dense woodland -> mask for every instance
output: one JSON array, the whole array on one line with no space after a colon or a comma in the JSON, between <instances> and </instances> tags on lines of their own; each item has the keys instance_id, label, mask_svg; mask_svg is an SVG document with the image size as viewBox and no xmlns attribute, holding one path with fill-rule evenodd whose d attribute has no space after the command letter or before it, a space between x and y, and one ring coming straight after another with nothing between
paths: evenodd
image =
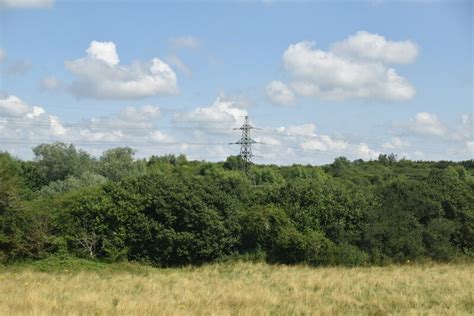
<instances>
[{"instance_id":1,"label":"dense woodland","mask_svg":"<svg viewBox=\"0 0 474 316\"><path fill-rule=\"evenodd\" d=\"M352 265L385 264L429 259L442 261L474 257L474 162L435 162L399 160L393 155L382 155L375 161L350 161L342 157L325 166L297 165L289 166L251 165L247 175L241 171L242 161L237 157L230 157L224 162L188 161L185 156L153 156L148 159L134 159L134 151L128 147L106 150L99 159L71 145L55 143L39 145L33 149L35 158L30 161L19 160L4 152L0 154L0 260L6 262L37 259L53 256L75 256L107 261L132 260L165 267L235 259L262 260L272 263L322 265Z\"/></svg>"}]
</instances>

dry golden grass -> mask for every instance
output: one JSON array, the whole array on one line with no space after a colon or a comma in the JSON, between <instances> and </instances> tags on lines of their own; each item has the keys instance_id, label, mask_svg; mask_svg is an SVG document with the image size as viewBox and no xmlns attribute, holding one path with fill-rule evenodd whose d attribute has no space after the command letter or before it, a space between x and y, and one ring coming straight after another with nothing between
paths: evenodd
<instances>
[{"instance_id":1,"label":"dry golden grass","mask_svg":"<svg viewBox=\"0 0 474 316\"><path fill-rule=\"evenodd\" d=\"M458 315L474 313L474 264L457 264L415 265L361 268L313 268L302 266L275 266L263 264L236 263L232 264L217 264L197 268L165 269L143 268L118 271L106 270L74 272L62 270L58 272L41 272L27 268L17 269L3 268L0 273L0 315L176 315L187 314L210 315L258 315L281 314L342 315L353 314L376 315L395 314Z\"/></svg>"}]
</instances>

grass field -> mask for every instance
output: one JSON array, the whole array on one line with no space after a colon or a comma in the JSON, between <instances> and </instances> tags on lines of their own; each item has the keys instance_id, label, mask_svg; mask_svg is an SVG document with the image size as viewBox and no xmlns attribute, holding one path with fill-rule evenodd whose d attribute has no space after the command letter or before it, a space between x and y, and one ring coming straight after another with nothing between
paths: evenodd
<instances>
[{"instance_id":1,"label":"grass field","mask_svg":"<svg viewBox=\"0 0 474 316\"><path fill-rule=\"evenodd\" d=\"M0 315L112 315L172 315L189 314L212 315L312 314L333 315L362 314L373 315L400 314L461 315L474 314L474 264L432 264L361 268L343 268L339 267L315 268L300 266L275 266L258 263L215 264L196 268L161 269L129 264L76 264L66 263L51 265L43 263L18 266L0 266Z\"/></svg>"}]
</instances>

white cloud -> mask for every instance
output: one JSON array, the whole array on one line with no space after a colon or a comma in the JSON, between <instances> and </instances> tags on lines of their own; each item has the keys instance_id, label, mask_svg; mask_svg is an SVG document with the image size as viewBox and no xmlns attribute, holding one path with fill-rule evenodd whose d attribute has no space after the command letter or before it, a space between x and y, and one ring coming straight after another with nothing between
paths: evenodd
<instances>
[{"instance_id":1,"label":"white cloud","mask_svg":"<svg viewBox=\"0 0 474 316\"><path fill-rule=\"evenodd\" d=\"M290 45L283 55L284 66L293 80L291 84L294 91L303 96L311 96L323 99L340 101L350 99L372 100L403 101L411 99L415 95L415 90L403 77L399 76L393 68L387 68L380 62L357 62L338 56L333 53L315 49L312 42L306 41Z\"/></svg>"},{"instance_id":2,"label":"white cloud","mask_svg":"<svg viewBox=\"0 0 474 316\"><path fill-rule=\"evenodd\" d=\"M331 47L331 51L337 55L343 57L350 59L354 59L378 61L386 63L413 63L418 54L418 48L416 44L408 40L404 41L390 41L385 39L385 37L377 34L372 34L365 31L360 31L355 34L340 42L334 43Z\"/></svg>"},{"instance_id":3,"label":"white cloud","mask_svg":"<svg viewBox=\"0 0 474 316\"><path fill-rule=\"evenodd\" d=\"M300 147L305 150L309 150L330 151L338 151L346 149L348 145L346 142L339 140L334 140L329 136L325 135L317 136L313 139L305 141L300 144Z\"/></svg>"},{"instance_id":4,"label":"white cloud","mask_svg":"<svg viewBox=\"0 0 474 316\"><path fill-rule=\"evenodd\" d=\"M108 64L110 66L114 66L119 64L120 60L116 51L116 45L112 42L104 42L92 41L89 47L86 51L87 55L92 59L101 60Z\"/></svg>"},{"instance_id":5,"label":"white cloud","mask_svg":"<svg viewBox=\"0 0 474 316\"><path fill-rule=\"evenodd\" d=\"M107 130L103 131L95 129L87 128L81 128L78 133L75 137L75 141L98 142L116 142L124 140L124 133L120 130ZM103 146L106 147L108 143L104 143Z\"/></svg>"},{"instance_id":6,"label":"white cloud","mask_svg":"<svg viewBox=\"0 0 474 316\"><path fill-rule=\"evenodd\" d=\"M3 63L4 62L6 58L6 54L5 50L4 50L0 48L0 63Z\"/></svg>"},{"instance_id":7,"label":"white cloud","mask_svg":"<svg viewBox=\"0 0 474 316\"><path fill-rule=\"evenodd\" d=\"M81 124L86 128L95 130L108 129L113 129L117 131L127 130L127 134L140 135L145 135L143 131L153 129L155 121L160 118L161 114L159 106L145 105L139 107L129 106L122 109L115 115L96 117L86 120L82 120Z\"/></svg>"},{"instance_id":8,"label":"white cloud","mask_svg":"<svg viewBox=\"0 0 474 316\"><path fill-rule=\"evenodd\" d=\"M158 130L155 130L149 134L149 138L154 141L160 142L169 143L174 141L173 137Z\"/></svg>"},{"instance_id":9,"label":"white cloud","mask_svg":"<svg viewBox=\"0 0 474 316\"><path fill-rule=\"evenodd\" d=\"M366 144L365 143L361 143L355 147L355 153L358 158L365 159L375 159L379 156L380 152L373 150Z\"/></svg>"},{"instance_id":10,"label":"white cloud","mask_svg":"<svg viewBox=\"0 0 474 316\"><path fill-rule=\"evenodd\" d=\"M306 163L330 163L335 157L344 156L350 159L376 159L380 152L372 148L366 143L356 143L343 139L336 139L331 136L316 133L316 125L312 123L277 128L275 132L281 136L275 138L282 143L265 148L265 156L268 155L277 161L291 160Z\"/></svg>"},{"instance_id":11,"label":"white cloud","mask_svg":"<svg viewBox=\"0 0 474 316\"><path fill-rule=\"evenodd\" d=\"M472 114L463 114L461 117L462 124L467 126L471 126L473 125Z\"/></svg>"},{"instance_id":12,"label":"white cloud","mask_svg":"<svg viewBox=\"0 0 474 316\"><path fill-rule=\"evenodd\" d=\"M0 120L1 148L24 157L31 157L31 147L44 142L62 141L67 143L71 142L96 154L108 148L120 146L121 144L139 148L143 153L155 154L161 150L160 144L166 145L165 148L170 148L172 152L178 152L179 143L174 145L174 137L158 129L157 120L160 116L159 107L147 105L139 107L126 107L114 115L103 117L95 117L88 119L83 119L74 123L63 123L60 118L45 111L42 107L29 105L18 97L5 95L0 97Z\"/></svg>"},{"instance_id":13,"label":"white cloud","mask_svg":"<svg viewBox=\"0 0 474 316\"><path fill-rule=\"evenodd\" d=\"M419 112L406 122L394 123L391 133L394 133L404 137L402 139L398 137L394 137L388 142L381 144L383 148L392 150L400 154L400 156L415 159L446 160L463 160L472 158L472 154L469 145L473 143L474 127L472 124L472 116L469 114L460 115L458 124L450 127L439 118L436 114L427 112ZM416 150L417 147L424 151Z\"/></svg>"},{"instance_id":14,"label":"white cloud","mask_svg":"<svg viewBox=\"0 0 474 316\"><path fill-rule=\"evenodd\" d=\"M255 141L268 145L275 146L281 145L281 141L273 137L259 135L255 137Z\"/></svg>"},{"instance_id":15,"label":"white cloud","mask_svg":"<svg viewBox=\"0 0 474 316\"><path fill-rule=\"evenodd\" d=\"M199 107L189 112L179 113L175 114L175 121L185 123L194 123L202 126L215 127L229 128L229 132L234 127L238 127L244 122L244 118L247 114L247 110L241 108L235 105L232 101L224 100L218 98L211 106L205 107Z\"/></svg>"},{"instance_id":16,"label":"white cloud","mask_svg":"<svg viewBox=\"0 0 474 316\"><path fill-rule=\"evenodd\" d=\"M160 117L160 109L156 106L147 105L140 107L135 107L129 106L120 111L119 118L128 121L132 121L136 122L152 120Z\"/></svg>"},{"instance_id":17,"label":"white cloud","mask_svg":"<svg viewBox=\"0 0 474 316\"><path fill-rule=\"evenodd\" d=\"M0 99L0 115L8 117L20 117L25 115L30 111L30 107L19 98L15 96L1 96Z\"/></svg>"},{"instance_id":18,"label":"white cloud","mask_svg":"<svg viewBox=\"0 0 474 316\"><path fill-rule=\"evenodd\" d=\"M178 92L176 74L170 66L158 58L154 58L150 61L146 62L135 62L130 65L120 65L118 55L115 50L115 45L110 42L100 42L92 41L87 51L87 56L73 61L66 61L66 67L78 78L70 85L70 90L75 96L103 99L134 99L163 94L174 94Z\"/></svg>"},{"instance_id":19,"label":"white cloud","mask_svg":"<svg viewBox=\"0 0 474 316\"><path fill-rule=\"evenodd\" d=\"M171 43L174 48L181 48L194 49L200 46L200 42L196 37L190 36L183 36L181 37L177 37L170 40Z\"/></svg>"},{"instance_id":20,"label":"white cloud","mask_svg":"<svg viewBox=\"0 0 474 316\"><path fill-rule=\"evenodd\" d=\"M287 127L281 127L276 130L280 133L283 133L289 135L309 135L313 136L317 134L314 134L316 130L316 125L312 123L305 123L307 124L295 125L291 125Z\"/></svg>"},{"instance_id":21,"label":"white cloud","mask_svg":"<svg viewBox=\"0 0 474 316\"><path fill-rule=\"evenodd\" d=\"M410 142L406 140L404 140L399 137L394 137L388 142L384 142L386 143L382 144L382 147L388 149L396 149L405 148L409 146L410 146Z\"/></svg>"},{"instance_id":22,"label":"white cloud","mask_svg":"<svg viewBox=\"0 0 474 316\"><path fill-rule=\"evenodd\" d=\"M40 139L61 136L65 135L67 131L56 116L50 115L40 106L30 106L18 97L11 95L7 95L0 97L0 116L2 116L2 136L12 141L27 142L33 139Z\"/></svg>"},{"instance_id":23,"label":"white cloud","mask_svg":"<svg viewBox=\"0 0 474 316\"><path fill-rule=\"evenodd\" d=\"M408 128L412 131L416 133L425 135L438 136L442 137L447 136L448 130L446 126L440 121L436 115L431 113L425 112L420 112L415 115L414 119L411 119Z\"/></svg>"},{"instance_id":24,"label":"white cloud","mask_svg":"<svg viewBox=\"0 0 474 316\"><path fill-rule=\"evenodd\" d=\"M330 101L358 100L373 101L388 101L397 102L411 100L415 95L415 89L404 77L400 76L394 68L385 65L389 63L409 63L414 61L418 53L418 47L412 41L391 41L380 35L361 31L346 39L331 45L330 49L326 51L316 48L314 42L304 41L289 45L283 55L283 65L290 78L288 83L276 81L269 83L267 95L274 95L279 96L274 103L289 104L295 94L306 97L314 97Z\"/></svg>"},{"instance_id":25,"label":"white cloud","mask_svg":"<svg viewBox=\"0 0 474 316\"><path fill-rule=\"evenodd\" d=\"M49 8L53 6L54 4L54 0L0 0L0 9L1 7L8 8Z\"/></svg>"},{"instance_id":26,"label":"white cloud","mask_svg":"<svg viewBox=\"0 0 474 316\"><path fill-rule=\"evenodd\" d=\"M470 155L474 155L474 141L466 141L465 144L466 148L468 151Z\"/></svg>"},{"instance_id":27,"label":"white cloud","mask_svg":"<svg viewBox=\"0 0 474 316\"><path fill-rule=\"evenodd\" d=\"M26 116L27 118L32 119L38 117L43 114L46 113L44 109L42 107L34 106L33 107L31 111L32 112L27 113Z\"/></svg>"},{"instance_id":28,"label":"white cloud","mask_svg":"<svg viewBox=\"0 0 474 316\"><path fill-rule=\"evenodd\" d=\"M218 98L219 98L221 102L227 102L232 104L232 107L240 108L245 109L250 107L254 105L254 103L252 99L251 100L247 94L247 93L241 91L233 92L230 93L221 91L219 94Z\"/></svg>"},{"instance_id":29,"label":"white cloud","mask_svg":"<svg viewBox=\"0 0 474 316\"><path fill-rule=\"evenodd\" d=\"M287 85L280 81L272 81L266 86L265 91L268 98L272 103L279 105L290 105L294 103L295 97L293 92L289 89Z\"/></svg>"},{"instance_id":30,"label":"white cloud","mask_svg":"<svg viewBox=\"0 0 474 316\"><path fill-rule=\"evenodd\" d=\"M55 136L60 136L65 135L67 131L66 130L62 125L60 122L58 117L54 116L50 116L50 130L52 135Z\"/></svg>"},{"instance_id":31,"label":"white cloud","mask_svg":"<svg viewBox=\"0 0 474 316\"><path fill-rule=\"evenodd\" d=\"M43 78L42 78L40 82L40 86L42 90L54 90L59 89L61 88L63 84L61 80L60 80L54 76L47 76Z\"/></svg>"},{"instance_id":32,"label":"white cloud","mask_svg":"<svg viewBox=\"0 0 474 316\"><path fill-rule=\"evenodd\" d=\"M461 124L454 133L454 138L460 140L474 141L474 128L473 115L471 114L463 114L461 117Z\"/></svg>"}]
</instances>

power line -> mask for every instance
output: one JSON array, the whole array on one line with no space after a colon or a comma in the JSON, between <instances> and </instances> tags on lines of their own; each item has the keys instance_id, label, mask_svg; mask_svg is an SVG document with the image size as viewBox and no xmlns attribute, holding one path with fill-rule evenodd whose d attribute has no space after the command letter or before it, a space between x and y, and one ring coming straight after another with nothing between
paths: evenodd
<instances>
[{"instance_id":1,"label":"power line","mask_svg":"<svg viewBox=\"0 0 474 316\"><path fill-rule=\"evenodd\" d=\"M125 129L125 130L129 129L144 130L154 130L158 128L150 125L153 123L147 122L150 126L127 125L113 124L105 124L98 122L91 122L89 123L59 123L62 127L69 128L80 128L80 127L92 129L115 129L120 130ZM160 129L173 130L194 130L198 129L207 130L228 130L228 127L196 126L173 126L169 127L160 127ZM0 121L0 124L4 123L5 124L18 125L39 126L50 127L52 122L33 122L22 120L9 119L5 121Z\"/></svg>"},{"instance_id":2,"label":"power line","mask_svg":"<svg viewBox=\"0 0 474 316\"><path fill-rule=\"evenodd\" d=\"M203 146L212 146L225 145L228 143L221 143L199 142L161 142L149 141L145 142L129 141L108 141L104 140L98 141L77 140L57 139L29 139L7 138L0 138L0 142L7 144L35 144L39 142L72 142L76 144L97 145L108 145L112 144L119 145L125 145L130 144L148 146L171 146L180 145Z\"/></svg>"},{"instance_id":3,"label":"power line","mask_svg":"<svg viewBox=\"0 0 474 316\"><path fill-rule=\"evenodd\" d=\"M305 138L313 139L321 141L323 137L321 135L307 134L283 134L273 130L269 129L262 129L262 132L265 133L274 135L275 137L298 138L298 137ZM333 141L338 142L342 144L361 145L365 144L367 145L371 145L379 147L385 145L382 143L363 140L359 141L353 141L345 139L335 138L328 136ZM434 151L430 148L417 145L416 146L408 145L405 149L420 149L428 152L435 153L440 153L446 151ZM329 149L323 151L329 151L338 152L337 149ZM318 149L310 149L316 151ZM402 148L398 148L399 150L404 149ZM339 151L340 152L345 152L344 151ZM397 148L392 148L395 149Z\"/></svg>"},{"instance_id":4,"label":"power line","mask_svg":"<svg viewBox=\"0 0 474 316\"><path fill-rule=\"evenodd\" d=\"M150 141L146 142L128 141L84 141L78 140L78 141L63 139L33 139L15 138L0 138L0 141L11 144L34 144L38 142L44 141L48 142L53 141L71 141L78 143L93 145L112 144L133 144L145 146L152 145L160 146L187 145L223 145L227 143L212 143L208 142L196 143L174 142L156 142ZM124 129L137 130L146 130L153 131L158 129L151 126L129 126L111 125L103 124L96 126L97 123L93 122L88 124L82 123L65 123L61 125L64 127L78 128L82 127L94 130L115 129L120 130ZM261 132L273 135L276 137L283 137L295 139L300 137L305 138L315 139L324 143L323 136L312 134L284 134L278 131L270 129L259 129ZM160 127L160 130L210 130L208 131L217 130L228 131L228 128L207 126L171 126L169 127ZM383 143L367 141L353 141L345 139L339 139L330 137L331 140L343 144L361 145L364 144L383 147ZM0 121L0 123L13 124L23 124L35 126L40 126L51 127L51 123L47 122L31 122L23 120L9 119L6 121ZM328 148L324 150L315 148L303 150L305 153L313 151L339 153L349 153L350 149ZM409 145L405 150L415 150L419 149L431 153L444 153L444 150L436 151L431 148L415 145ZM393 148L393 150L400 151L404 150L403 148ZM241 127L236 129L243 129ZM254 140L251 141L258 143ZM251 129L255 129L253 126ZM254 156L251 151L251 155Z\"/></svg>"},{"instance_id":5,"label":"power line","mask_svg":"<svg viewBox=\"0 0 474 316\"><path fill-rule=\"evenodd\" d=\"M241 158L243 163L242 166L243 171L246 173L248 172L248 165L251 163L254 156L252 152L252 144L258 143L251 138L251 129L254 129L254 127L250 125L248 117L249 116L245 116L244 124L239 128L234 128L234 130L241 130L242 132L241 137L238 141L234 143L229 144L236 144L240 145L240 151L238 156Z\"/></svg>"}]
</instances>

